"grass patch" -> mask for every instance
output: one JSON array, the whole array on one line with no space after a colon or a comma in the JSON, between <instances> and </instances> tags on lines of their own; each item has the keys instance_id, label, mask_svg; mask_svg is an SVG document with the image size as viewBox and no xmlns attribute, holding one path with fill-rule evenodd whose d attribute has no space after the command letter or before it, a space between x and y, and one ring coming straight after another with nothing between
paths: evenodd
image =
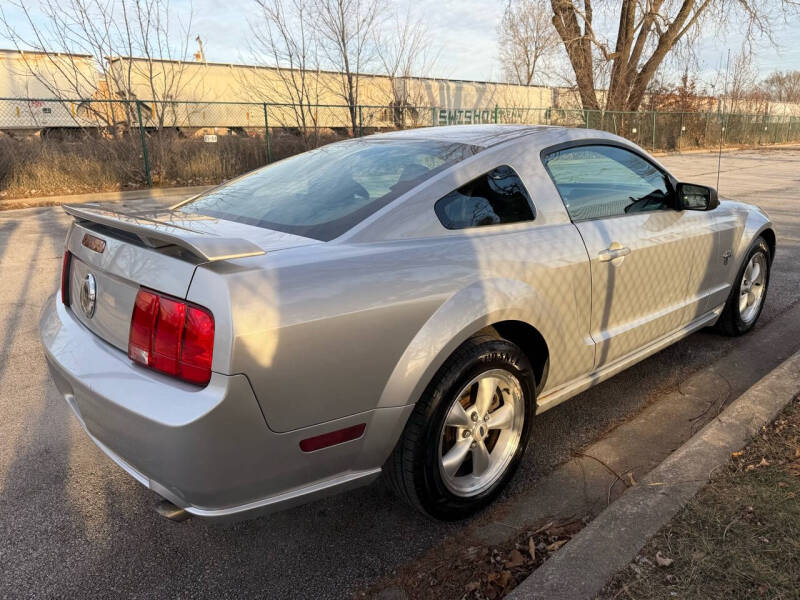
<instances>
[{"instance_id":1,"label":"grass patch","mask_svg":"<svg viewBox=\"0 0 800 600\"><path fill-rule=\"evenodd\" d=\"M672 521L653 538L634 561L614 578L601 595L605 599L670 599L749 600L755 598L800 599L800 401L797 397L773 423L765 427L743 451L734 453L730 461Z\"/></svg>"}]
</instances>

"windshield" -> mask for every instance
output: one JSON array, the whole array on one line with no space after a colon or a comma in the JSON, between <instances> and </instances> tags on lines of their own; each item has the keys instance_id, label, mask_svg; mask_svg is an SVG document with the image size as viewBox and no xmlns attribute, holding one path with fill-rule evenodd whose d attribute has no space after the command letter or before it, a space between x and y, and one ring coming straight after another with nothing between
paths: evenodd
<instances>
[{"instance_id":1,"label":"windshield","mask_svg":"<svg viewBox=\"0 0 800 600\"><path fill-rule=\"evenodd\" d=\"M325 241L337 237L402 194L438 172L477 152L474 146L426 140L353 140L333 144L294 156L240 177L181 206L177 210L235 221Z\"/></svg>"}]
</instances>

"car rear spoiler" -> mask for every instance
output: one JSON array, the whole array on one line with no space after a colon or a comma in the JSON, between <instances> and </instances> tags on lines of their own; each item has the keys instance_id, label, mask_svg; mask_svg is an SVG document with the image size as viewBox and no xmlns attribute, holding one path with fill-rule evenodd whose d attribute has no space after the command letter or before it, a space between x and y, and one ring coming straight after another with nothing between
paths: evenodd
<instances>
[{"instance_id":1,"label":"car rear spoiler","mask_svg":"<svg viewBox=\"0 0 800 600\"><path fill-rule=\"evenodd\" d=\"M133 234L145 245L152 248L160 248L173 245L184 249L205 261L218 261L266 254L264 250L248 240L239 238L221 237L209 232L197 231L165 221L103 208L96 205L90 206L63 205L64 211L80 222L89 222Z\"/></svg>"}]
</instances>

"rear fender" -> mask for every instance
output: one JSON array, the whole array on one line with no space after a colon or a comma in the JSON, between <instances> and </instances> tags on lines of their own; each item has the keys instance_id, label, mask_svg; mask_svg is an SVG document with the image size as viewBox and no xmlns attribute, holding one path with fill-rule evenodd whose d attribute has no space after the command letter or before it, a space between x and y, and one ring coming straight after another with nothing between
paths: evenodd
<instances>
[{"instance_id":1,"label":"rear fender","mask_svg":"<svg viewBox=\"0 0 800 600\"><path fill-rule=\"evenodd\" d=\"M521 281L497 278L477 282L459 291L440 306L420 330L406 349L392 373L382 393L378 407L400 406L415 403L438 370L459 345L484 327L505 320L517 320L530 324L540 332L546 341L559 339L561 329L555 308L550 305L530 286Z\"/></svg>"}]
</instances>

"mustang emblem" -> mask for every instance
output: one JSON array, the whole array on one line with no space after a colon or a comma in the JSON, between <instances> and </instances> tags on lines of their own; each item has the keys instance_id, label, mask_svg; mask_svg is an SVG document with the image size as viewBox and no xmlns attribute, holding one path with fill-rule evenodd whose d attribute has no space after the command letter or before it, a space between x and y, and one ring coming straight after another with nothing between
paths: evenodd
<instances>
[{"instance_id":1,"label":"mustang emblem","mask_svg":"<svg viewBox=\"0 0 800 600\"><path fill-rule=\"evenodd\" d=\"M81 307L86 317L91 319L94 314L96 306L96 281L94 275L89 272L84 279L83 282L80 295L80 301Z\"/></svg>"}]
</instances>

